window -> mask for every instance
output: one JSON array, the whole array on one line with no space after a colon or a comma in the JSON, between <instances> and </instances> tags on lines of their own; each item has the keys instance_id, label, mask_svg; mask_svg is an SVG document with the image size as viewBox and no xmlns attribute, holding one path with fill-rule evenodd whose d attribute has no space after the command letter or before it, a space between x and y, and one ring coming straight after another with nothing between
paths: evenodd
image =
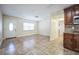
<instances>
[{"instance_id":1,"label":"window","mask_svg":"<svg viewBox=\"0 0 79 59\"><path fill-rule=\"evenodd\" d=\"M23 23L23 30L34 30L34 24L32 23Z\"/></svg>"},{"instance_id":2,"label":"window","mask_svg":"<svg viewBox=\"0 0 79 59\"><path fill-rule=\"evenodd\" d=\"M13 31L13 23L9 23L9 30L12 31Z\"/></svg>"}]
</instances>

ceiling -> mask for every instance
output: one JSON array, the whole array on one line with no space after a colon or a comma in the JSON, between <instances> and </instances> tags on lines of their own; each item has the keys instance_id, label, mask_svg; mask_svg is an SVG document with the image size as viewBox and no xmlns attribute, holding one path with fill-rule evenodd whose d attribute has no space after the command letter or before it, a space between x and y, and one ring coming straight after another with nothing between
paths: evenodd
<instances>
[{"instance_id":1,"label":"ceiling","mask_svg":"<svg viewBox=\"0 0 79 59\"><path fill-rule=\"evenodd\" d=\"M62 10L67 7L71 6L71 4L2 4L1 6L0 4L0 8L3 14L5 15L14 16L22 18L29 20L38 21L45 19L49 19L51 14L52 14L60 10Z\"/></svg>"}]
</instances>

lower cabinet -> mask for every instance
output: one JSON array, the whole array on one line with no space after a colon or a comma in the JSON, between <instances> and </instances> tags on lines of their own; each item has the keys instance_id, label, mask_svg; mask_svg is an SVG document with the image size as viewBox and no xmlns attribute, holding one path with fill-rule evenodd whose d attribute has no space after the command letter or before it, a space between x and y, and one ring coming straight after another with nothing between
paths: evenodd
<instances>
[{"instance_id":1,"label":"lower cabinet","mask_svg":"<svg viewBox=\"0 0 79 59\"><path fill-rule=\"evenodd\" d=\"M75 34L74 37L74 43L75 47L74 50L79 51L79 34Z\"/></svg>"},{"instance_id":2,"label":"lower cabinet","mask_svg":"<svg viewBox=\"0 0 79 59\"><path fill-rule=\"evenodd\" d=\"M64 46L65 48L74 49L72 48L73 44L71 40L72 39L69 39L65 38L64 42Z\"/></svg>"},{"instance_id":3,"label":"lower cabinet","mask_svg":"<svg viewBox=\"0 0 79 59\"><path fill-rule=\"evenodd\" d=\"M76 34L64 33L64 48L70 49L71 50L78 51L79 53L79 34Z\"/></svg>"},{"instance_id":4,"label":"lower cabinet","mask_svg":"<svg viewBox=\"0 0 79 59\"><path fill-rule=\"evenodd\" d=\"M68 33L64 33L64 47L69 49L73 49L73 34Z\"/></svg>"}]
</instances>

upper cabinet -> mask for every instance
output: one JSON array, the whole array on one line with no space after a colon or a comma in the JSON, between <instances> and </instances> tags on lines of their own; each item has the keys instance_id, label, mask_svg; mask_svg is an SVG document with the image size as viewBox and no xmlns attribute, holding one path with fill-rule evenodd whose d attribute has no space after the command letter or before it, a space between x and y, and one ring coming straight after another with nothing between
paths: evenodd
<instances>
[{"instance_id":1,"label":"upper cabinet","mask_svg":"<svg viewBox=\"0 0 79 59\"><path fill-rule=\"evenodd\" d=\"M74 5L68 8L64 9L64 14L65 22L64 20L66 26L68 24L73 24L73 19L75 15L79 15L79 5Z\"/></svg>"},{"instance_id":2,"label":"upper cabinet","mask_svg":"<svg viewBox=\"0 0 79 59\"><path fill-rule=\"evenodd\" d=\"M73 6L74 10L74 15L79 15L79 5L75 5Z\"/></svg>"},{"instance_id":3,"label":"upper cabinet","mask_svg":"<svg viewBox=\"0 0 79 59\"><path fill-rule=\"evenodd\" d=\"M73 22L73 14L72 16L73 9L72 8L68 8L64 10L65 20L65 24L72 24Z\"/></svg>"}]
</instances>

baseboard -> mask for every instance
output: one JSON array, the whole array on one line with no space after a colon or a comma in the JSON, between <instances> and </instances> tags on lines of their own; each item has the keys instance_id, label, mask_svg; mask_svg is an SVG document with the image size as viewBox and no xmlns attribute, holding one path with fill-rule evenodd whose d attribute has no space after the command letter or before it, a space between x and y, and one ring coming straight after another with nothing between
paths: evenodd
<instances>
[{"instance_id":1,"label":"baseboard","mask_svg":"<svg viewBox=\"0 0 79 59\"><path fill-rule=\"evenodd\" d=\"M28 35L22 35L14 37L3 38L6 39L11 39L19 37L23 37L27 36L38 35L49 37L51 37L47 35L35 34L32 34Z\"/></svg>"},{"instance_id":2,"label":"baseboard","mask_svg":"<svg viewBox=\"0 0 79 59\"><path fill-rule=\"evenodd\" d=\"M17 37L8 37L10 38L5 38L8 39L12 39Z\"/></svg>"},{"instance_id":3,"label":"baseboard","mask_svg":"<svg viewBox=\"0 0 79 59\"><path fill-rule=\"evenodd\" d=\"M47 35L38 34L38 35L50 37L51 36Z\"/></svg>"},{"instance_id":4,"label":"baseboard","mask_svg":"<svg viewBox=\"0 0 79 59\"><path fill-rule=\"evenodd\" d=\"M20 35L15 37L22 37L26 36L37 35L35 34L32 34L28 35Z\"/></svg>"},{"instance_id":5,"label":"baseboard","mask_svg":"<svg viewBox=\"0 0 79 59\"><path fill-rule=\"evenodd\" d=\"M4 40L1 40L0 43L0 49L4 48L3 47L3 44Z\"/></svg>"}]
</instances>

